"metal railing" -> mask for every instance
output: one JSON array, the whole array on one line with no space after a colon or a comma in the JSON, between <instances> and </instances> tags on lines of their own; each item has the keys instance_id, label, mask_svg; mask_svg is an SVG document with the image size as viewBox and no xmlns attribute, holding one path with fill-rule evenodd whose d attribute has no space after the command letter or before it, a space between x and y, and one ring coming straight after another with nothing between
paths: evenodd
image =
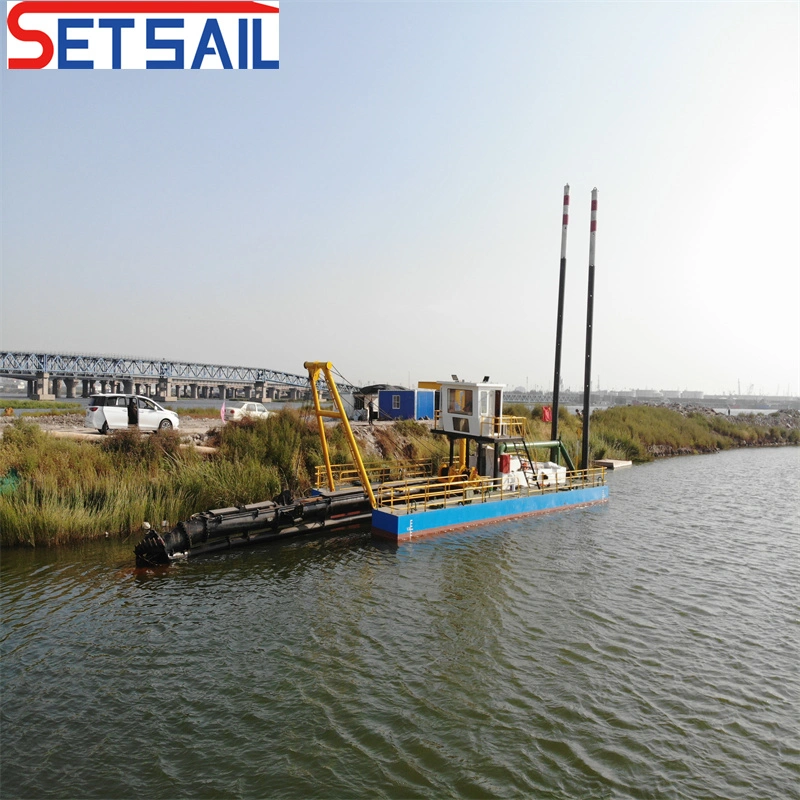
<instances>
[{"instance_id":1,"label":"metal railing","mask_svg":"<svg viewBox=\"0 0 800 800\"><path fill-rule=\"evenodd\" d=\"M400 461L388 461L364 465L371 483L379 484L391 481L404 481L431 477L433 468L432 459L412 459ZM344 464L331 464L331 469L336 486L345 485L354 485L360 482L358 467L352 463ZM324 465L318 465L315 469L315 488L321 488L327 485L327 473Z\"/></svg>"},{"instance_id":2,"label":"metal railing","mask_svg":"<svg viewBox=\"0 0 800 800\"><path fill-rule=\"evenodd\" d=\"M524 437L526 417L508 416L504 415L499 417L481 417L480 432L481 436L490 436L497 435L505 437Z\"/></svg>"},{"instance_id":3,"label":"metal railing","mask_svg":"<svg viewBox=\"0 0 800 800\"><path fill-rule=\"evenodd\" d=\"M499 417L489 416L482 416L480 419L480 436L487 437L495 436L512 437L523 437L525 434L526 417L504 415ZM437 409L434 416L434 429L442 431L441 410Z\"/></svg>"},{"instance_id":4,"label":"metal railing","mask_svg":"<svg viewBox=\"0 0 800 800\"><path fill-rule=\"evenodd\" d=\"M567 472L566 476L551 483L543 482L539 485L506 487L506 478L491 479L482 477L475 480L450 481L446 478L424 482L402 482L378 487L374 490L377 508L389 509L403 513L427 511L458 505L487 502L546 494L568 490L601 486L605 484L605 467Z\"/></svg>"}]
</instances>

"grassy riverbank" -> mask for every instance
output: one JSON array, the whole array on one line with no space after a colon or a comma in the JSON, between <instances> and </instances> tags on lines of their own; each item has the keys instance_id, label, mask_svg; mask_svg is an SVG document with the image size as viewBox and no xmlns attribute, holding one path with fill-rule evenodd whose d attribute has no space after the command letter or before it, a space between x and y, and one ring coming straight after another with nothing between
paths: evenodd
<instances>
[{"instance_id":1,"label":"grassy riverbank","mask_svg":"<svg viewBox=\"0 0 800 800\"><path fill-rule=\"evenodd\" d=\"M622 457L638 462L649 461L657 457L715 452L736 447L790 445L800 444L800 412L777 412L765 415L726 416L707 411L649 406L622 406L594 412L591 423L593 458Z\"/></svg>"},{"instance_id":2,"label":"grassy riverbank","mask_svg":"<svg viewBox=\"0 0 800 800\"><path fill-rule=\"evenodd\" d=\"M221 432L218 457L206 460L192 448L180 448L180 435L170 431L145 436L120 430L97 443L81 442L53 438L32 423L19 419L7 428L0 443L0 475L16 475L16 486L0 496L0 546L57 544L78 540L138 533L144 520L158 525L164 519L171 525L199 510L258 501L279 493L292 466L288 450L295 440L282 429L280 418L271 427L274 435L265 437L235 425Z\"/></svg>"},{"instance_id":3,"label":"grassy riverbank","mask_svg":"<svg viewBox=\"0 0 800 800\"><path fill-rule=\"evenodd\" d=\"M55 409L70 412L80 411L82 408L81 404L73 401L50 401L34 400L19 398L0 398L0 408L6 409L10 408L16 410L37 410L46 411L49 409Z\"/></svg>"},{"instance_id":4,"label":"grassy riverbank","mask_svg":"<svg viewBox=\"0 0 800 800\"><path fill-rule=\"evenodd\" d=\"M213 432L209 443L219 448L215 455L205 458L191 448L182 448L176 431L143 435L120 431L101 440L100 444L52 438L34 423L19 419L8 425L0 444L0 478L9 477L4 488L0 485L0 546L42 546L110 536L137 538L143 521L158 525L165 519L170 526L198 511L270 499L286 488L301 495L313 482L315 467L323 462L316 424L296 410L286 409L265 419L226 424ZM800 412L784 412L763 417L729 417L696 411L642 406L609 408L592 415L591 456L647 461L659 456L709 452L735 447L800 444ZM356 428L365 459L432 458L436 463L447 455L447 443L419 422L403 421ZM579 457L582 420L562 409L560 416L561 436L576 461ZM549 440L551 424L543 422L540 406L532 409L510 408L507 412L527 417L528 440ZM342 463L351 461L343 432L336 426L328 432L332 461ZM544 460L549 455L543 450L535 456Z\"/></svg>"}]
</instances>

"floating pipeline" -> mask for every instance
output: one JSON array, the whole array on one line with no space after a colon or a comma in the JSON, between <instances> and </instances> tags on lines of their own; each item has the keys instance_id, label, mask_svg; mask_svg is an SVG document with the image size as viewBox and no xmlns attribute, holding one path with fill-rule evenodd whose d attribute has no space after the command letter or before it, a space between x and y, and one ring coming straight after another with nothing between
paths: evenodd
<instances>
[{"instance_id":1,"label":"floating pipeline","mask_svg":"<svg viewBox=\"0 0 800 800\"><path fill-rule=\"evenodd\" d=\"M364 490L360 487L332 492L321 490L311 497L294 500L286 493L274 500L236 507L211 510L199 513L180 523L168 532L160 534L152 529L134 549L137 566L153 566L169 564L173 561L205 553L236 548L293 536L367 523L371 518L371 504Z\"/></svg>"}]
</instances>

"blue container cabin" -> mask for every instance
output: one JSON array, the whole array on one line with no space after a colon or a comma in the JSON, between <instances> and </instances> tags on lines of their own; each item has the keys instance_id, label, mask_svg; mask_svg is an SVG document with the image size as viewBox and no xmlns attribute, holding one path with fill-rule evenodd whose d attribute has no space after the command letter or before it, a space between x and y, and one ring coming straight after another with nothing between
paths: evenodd
<instances>
[{"instance_id":1,"label":"blue container cabin","mask_svg":"<svg viewBox=\"0 0 800 800\"><path fill-rule=\"evenodd\" d=\"M434 418L435 391L427 389L388 389L379 391L378 398L379 419L410 419L417 420Z\"/></svg>"}]
</instances>

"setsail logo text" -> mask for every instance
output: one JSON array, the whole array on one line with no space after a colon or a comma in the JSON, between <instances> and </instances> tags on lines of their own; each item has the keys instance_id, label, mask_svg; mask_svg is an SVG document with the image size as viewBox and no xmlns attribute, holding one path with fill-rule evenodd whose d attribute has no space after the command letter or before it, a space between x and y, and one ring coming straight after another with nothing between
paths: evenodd
<instances>
[{"instance_id":1,"label":"setsail logo text","mask_svg":"<svg viewBox=\"0 0 800 800\"><path fill-rule=\"evenodd\" d=\"M7 39L8 69L279 69L279 3L231 0L149 0L141 2L126 0L23 0L7 3Z\"/></svg>"}]
</instances>

